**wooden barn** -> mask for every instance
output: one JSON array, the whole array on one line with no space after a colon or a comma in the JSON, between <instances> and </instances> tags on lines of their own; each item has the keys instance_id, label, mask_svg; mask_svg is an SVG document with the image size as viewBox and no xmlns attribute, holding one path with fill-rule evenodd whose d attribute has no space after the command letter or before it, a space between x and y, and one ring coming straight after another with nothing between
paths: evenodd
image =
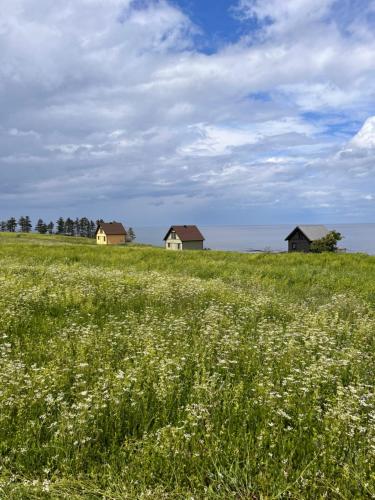
<instances>
[{"instance_id":1,"label":"wooden barn","mask_svg":"<svg viewBox=\"0 0 375 500\"><path fill-rule=\"evenodd\" d=\"M97 244L104 245L113 245L124 244L126 241L126 237L127 233L122 223L116 222L105 223L103 222L98 225L96 232L96 240Z\"/></svg>"},{"instance_id":2,"label":"wooden barn","mask_svg":"<svg viewBox=\"0 0 375 500\"><path fill-rule=\"evenodd\" d=\"M193 225L174 225L176 226L171 226L164 238L165 244L165 248L168 250L203 250L203 246L204 238L197 226Z\"/></svg>"},{"instance_id":3,"label":"wooden barn","mask_svg":"<svg viewBox=\"0 0 375 500\"><path fill-rule=\"evenodd\" d=\"M285 239L285 241L288 241L288 252L309 252L311 245L313 241L318 240L326 236L330 231L323 225L298 225Z\"/></svg>"}]
</instances>

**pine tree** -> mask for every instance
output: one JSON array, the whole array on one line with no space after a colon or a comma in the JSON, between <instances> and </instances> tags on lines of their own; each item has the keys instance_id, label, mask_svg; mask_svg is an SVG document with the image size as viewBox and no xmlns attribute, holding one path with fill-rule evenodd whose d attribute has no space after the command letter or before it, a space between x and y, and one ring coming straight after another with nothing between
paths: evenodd
<instances>
[{"instance_id":1,"label":"pine tree","mask_svg":"<svg viewBox=\"0 0 375 500\"><path fill-rule=\"evenodd\" d=\"M15 232L17 226L17 222L15 218L13 217L12 217L7 221L6 225L9 232Z\"/></svg>"},{"instance_id":2,"label":"pine tree","mask_svg":"<svg viewBox=\"0 0 375 500\"><path fill-rule=\"evenodd\" d=\"M47 229L49 234L53 234L54 224L51 220L47 226Z\"/></svg>"},{"instance_id":3,"label":"pine tree","mask_svg":"<svg viewBox=\"0 0 375 500\"><path fill-rule=\"evenodd\" d=\"M96 227L97 227L94 221L91 220L90 223L90 233L89 237L94 238L95 236L96 231Z\"/></svg>"},{"instance_id":4,"label":"pine tree","mask_svg":"<svg viewBox=\"0 0 375 500\"><path fill-rule=\"evenodd\" d=\"M74 228L73 233L75 236L79 236L81 232L80 221L78 217L77 217L74 222Z\"/></svg>"},{"instance_id":5,"label":"pine tree","mask_svg":"<svg viewBox=\"0 0 375 500\"><path fill-rule=\"evenodd\" d=\"M1 232L5 232L7 229L7 222L5 221L1 221L0 224L0 230Z\"/></svg>"},{"instance_id":6,"label":"pine tree","mask_svg":"<svg viewBox=\"0 0 375 500\"><path fill-rule=\"evenodd\" d=\"M85 217L84 217L80 219L80 236L83 237L89 237L90 235L90 221Z\"/></svg>"},{"instance_id":7,"label":"pine tree","mask_svg":"<svg viewBox=\"0 0 375 500\"><path fill-rule=\"evenodd\" d=\"M27 216L26 215L25 220L24 232L29 233L32 229L32 224L31 220L29 216Z\"/></svg>"},{"instance_id":8,"label":"pine tree","mask_svg":"<svg viewBox=\"0 0 375 500\"><path fill-rule=\"evenodd\" d=\"M66 235L73 236L74 234L74 221L70 218L68 217L65 222L65 226L64 231Z\"/></svg>"},{"instance_id":9,"label":"pine tree","mask_svg":"<svg viewBox=\"0 0 375 500\"><path fill-rule=\"evenodd\" d=\"M42 219L39 219L36 224L35 229L39 234L46 234L47 232L47 226Z\"/></svg>"},{"instance_id":10,"label":"pine tree","mask_svg":"<svg viewBox=\"0 0 375 500\"><path fill-rule=\"evenodd\" d=\"M25 232L25 228L26 220L24 216L21 216L18 221L19 231L21 232Z\"/></svg>"},{"instance_id":11,"label":"pine tree","mask_svg":"<svg viewBox=\"0 0 375 500\"><path fill-rule=\"evenodd\" d=\"M62 216L57 220L56 225L57 223L57 229L56 233L61 235L64 234L65 230L65 221Z\"/></svg>"},{"instance_id":12,"label":"pine tree","mask_svg":"<svg viewBox=\"0 0 375 500\"><path fill-rule=\"evenodd\" d=\"M132 227L129 227L127 234L127 237L128 241L132 242L133 241L136 239L136 236L134 231Z\"/></svg>"}]
</instances>

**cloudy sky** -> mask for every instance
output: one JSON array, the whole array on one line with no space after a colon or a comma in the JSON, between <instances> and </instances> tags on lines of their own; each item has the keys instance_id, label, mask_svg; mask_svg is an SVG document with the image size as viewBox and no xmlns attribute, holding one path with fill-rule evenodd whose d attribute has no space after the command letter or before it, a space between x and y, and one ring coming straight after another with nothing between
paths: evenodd
<instances>
[{"instance_id":1,"label":"cloudy sky","mask_svg":"<svg viewBox=\"0 0 375 500\"><path fill-rule=\"evenodd\" d=\"M0 219L28 214L34 217L83 216L122 220L134 225L162 225L172 223L235 224L322 222L375 222L375 0L0 0Z\"/></svg>"}]
</instances>

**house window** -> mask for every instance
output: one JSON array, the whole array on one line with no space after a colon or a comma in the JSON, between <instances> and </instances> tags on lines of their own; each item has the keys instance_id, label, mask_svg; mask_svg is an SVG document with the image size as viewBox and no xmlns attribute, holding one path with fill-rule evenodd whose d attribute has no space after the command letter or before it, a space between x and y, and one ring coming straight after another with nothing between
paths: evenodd
<instances>
[{"instance_id":1,"label":"house window","mask_svg":"<svg viewBox=\"0 0 375 500\"><path fill-rule=\"evenodd\" d=\"M181 249L181 245L179 242L177 246L178 248L179 251Z\"/></svg>"},{"instance_id":2,"label":"house window","mask_svg":"<svg viewBox=\"0 0 375 500\"><path fill-rule=\"evenodd\" d=\"M171 244L170 246L170 243L167 243L167 247L170 248Z\"/></svg>"},{"instance_id":3,"label":"house window","mask_svg":"<svg viewBox=\"0 0 375 500\"><path fill-rule=\"evenodd\" d=\"M104 243L106 241L106 237L105 236L103 237Z\"/></svg>"},{"instance_id":4,"label":"house window","mask_svg":"<svg viewBox=\"0 0 375 500\"><path fill-rule=\"evenodd\" d=\"M297 244L296 243L292 243L292 250L296 250L297 248Z\"/></svg>"}]
</instances>

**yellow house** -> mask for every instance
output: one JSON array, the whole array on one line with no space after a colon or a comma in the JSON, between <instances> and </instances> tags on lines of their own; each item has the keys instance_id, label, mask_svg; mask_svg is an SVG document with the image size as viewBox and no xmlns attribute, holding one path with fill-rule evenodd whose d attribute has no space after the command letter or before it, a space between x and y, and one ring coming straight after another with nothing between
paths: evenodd
<instances>
[{"instance_id":1,"label":"yellow house","mask_svg":"<svg viewBox=\"0 0 375 500\"><path fill-rule=\"evenodd\" d=\"M165 244L165 248L168 250L203 250L203 246L204 238L197 226L193 225L184 225L182 226L171 226L164 238Z\"/></svg>"},{"instance_id":2,"label":"yellow house","mask_svg":"<svg viewBox=\"0 0 375 500\"><path fill-rule=\"evenodd\" d=\"M104 245L109 245L124 244L126 241L126 237L127 233L124 227L121 223L115 222L108 223L99 223L96 232L96 240L97 244Z\"/></svg>"}]
</instances>

